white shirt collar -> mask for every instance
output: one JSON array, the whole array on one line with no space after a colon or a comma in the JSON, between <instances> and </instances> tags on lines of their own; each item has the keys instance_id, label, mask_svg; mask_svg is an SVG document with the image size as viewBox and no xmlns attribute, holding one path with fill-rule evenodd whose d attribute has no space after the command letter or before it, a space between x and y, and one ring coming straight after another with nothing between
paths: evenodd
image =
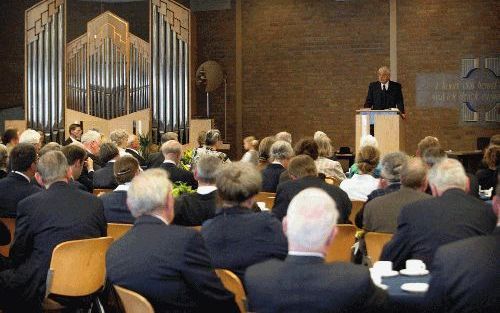
<instances>
[{"instance_id":1,"label":"white shirt collar","mask_svg":"<svg viewBox=\"0 0 500 313\"><path fill-rule=\"evenodd\" d=\"M218 189L217 188L216 186L199 186L197 190L197 193L203 195L209 194L210 193Z\"/></svg>"},{"instance_id":2,"label":"white shirt collar","mask_svg":"<svg viewBox=\"0 0 500 313\"><path fill-rule=\"evenodd\" d=\"M160 215L152 213L150 215L154 217L159 219L167 225L169 225L169 224L168 220L164 218Z\"/></svg>"},{"instance_id":3,"label":"white shirt collar","mask_svg":"<svg viewBox=\"0 0 500 313\"><path fill-rule=\"evenodd\" d=\"M299 256L311 256L324 258L326 256L322 253L316 252L310 252L294 251L290 251L289 250L288 255Z\"/></svg>"},{"instance_id":4,"label":"white shirt collar","mask_svg":"<svg viewBox=\"0 0 500 313\"><path fill-rule=\"evenodd\" d=\"M385 89L388 90L389 85L389 81L388 80L385 84L381 83L379 84L381 84L380 88L383 89L384 84L385 85Z\"/></svg>"},{"instance_id":5,"label":"white shirt collar","mask_svg":"<svg viewBox=\"0 0 500 313\"><path fill-rule=\"evenodd\" d=\"M173 164L177 166L177 165L174 161L170 160L164 160L163 164L164 163L169 163Z\"/></svg>"},{"instance_id":6,"label":"white shirt collar","mask_svg":"<svg viewBox=\"0 0 500 313\"><path fill-rule=\"evenodd\" d=\"M127 183L116 186L118 187L113 190L115 191L128 191L128 190L130 186L130 182L127 182Z\"/></svg>"},{"instance_id":7,"label":"white shirt collar","mask_svg":"<svg viewBox=\"0 0 500 313\"><path fill-rule=\"evenodd\" d=\"M28 182L31 182L31 180L28 176L21 172L17 171L13 171L13 172L22 176L28 180Z\"/></svg>"},{"instance_id":8,"label":"white shirt collar","mask_svg":"<svg viewBox=\"0 0 500 313\"><path fill-rule=\"evenodd\" d=\"M282 165L281 162L277 161L273 161L272 164L277 164Z\"/></svg>"}]
</instances>

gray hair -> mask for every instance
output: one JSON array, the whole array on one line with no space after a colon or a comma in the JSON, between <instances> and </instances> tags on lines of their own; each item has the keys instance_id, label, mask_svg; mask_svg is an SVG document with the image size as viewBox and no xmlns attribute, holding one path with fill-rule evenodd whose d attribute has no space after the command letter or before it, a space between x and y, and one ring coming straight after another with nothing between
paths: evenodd
<instances>
[{"instance_id":1,"label":"gray hair","mask_svg":"<svg viewBox=\"0 0 500 313\"><path fill-rule=\"evenodd\" d=\"M221 159L215 156L211 155L202 155L195 165L197 178L199 180L209 184L214 184L216 181L216 174L222 163Z\"/></svg>"},{"instance_id":2,"label":"gray hair","mask_svg":"<svg viewBox=\"0 0 500 313\"><path fill-rule=\"evenodd\" d=\"M285 131L281 132L280 132L275 135L276 140L278 141L280 140L285 141L291 144L292 142L292 137L290 133Z\"/></svg>"},{"instance_id":3,"label":"gray hair","mask_svg":"<svg viewBox=\"0 0 500 313\"><path fill-rule=\"evenodd\" d=\"M257 170L255 166L246 162L235 162L222 166L216 175L216 184L220 196L224 201L234 203L234 204L243 202L246 200L259 193L260 189L261 189L262 179L261 173Z\"/></svg>"},{"instance_id":4,"label":"gray hair","mask_svg":"<svg viewBox=\"0 0 500 313\"><path fill-rule=\"evenodd\" d=\"M381 176L385 179L391 182L399 182L401 179L401 173L403 166L407 163L409 158L407 154L403 152L393 152L388 154L383 157L380 163L382 168L381 171Z\"/></svg>"},{"instance_id":5,"label":"gray hair","mask_svg":"<svg viewBox=\"0 0 500 313\"><path fill-rule=\"evenodd\" d=\"M389 74L390 76L390 70L387 66L383 66L379 68L378 71L379 74Z\"/></svg>"},{"instance_id":6,"label":"gray hair","mask_svg":"<svg viewBox=\"0 0 500 313\"><path fill-rule=\"evenodd\" d=\"M162 144L168 141L173 140L178 141L178 134L174 132L165 132L161 137L161 142Z\"/></svg>"},{"instance_id":7,"label":"gray hair","mask_svg":"<svg viewBox=\"0 0 500 313\"><path fill-rule=\"evenodd\" d=\"M376 138L374 136L370 135L363 135L360 141L360 148L367 146L372 146L376 148L378 148L378 142Z\"/></svg>"},{"instance_id":8,"label":"gray hair","mask_svg":"<svg viewBox=\"0 0 500 313\"><path fill-rule=\"evenodd\" d=\"M449 189L454 188L458 188L462 190L466 189L468 179L462 164L457 160L448 158L433 166L430 170L428 175L429 183L434 186L439 192L443 192Z\"/></svg>"},{"instance_id":9,"label":"gray hair","mask_svg":"<svg viewBox=\"0 0 500 313\"><path fill-rule=\"evenodd\" d=\"M168 178L167 172L162 169L151 169L143 172L133 178L127 193L127 204L130 211L133 216L136 217L149 214L159 209L164 208L167 204L167 196L172 190L172 184Z\"/></svg>"},{"instance_id":10,"label":"gray hair","mask_svg":"<svg viewBox=\"0 0 500 313\"><path fill-rule=\"evenodd\" d=\"M333 154L333 147L331 143L331 141L329 137L325 135L316 136L316 134L315 133L314 141L317 143L318 147L318 155L322 157L326 157L327 158L332 156Z\"/></svg>"},{"instance_id":11,"label":"gray hair","mask_svg":"<svg viewBox=\"0 0 500 313\"><path fill-rule=\"evenodd\" d=\"M94 130L90 130L88 131L82 135L81 140L82 144L91 143L89 142L95 141L100 143L101 141L101 134L98 132Z\"/></svg>"},{"instance_id":12,"label":"gray hair","mask_svg":"<svg viewBox=\"0 0 500 313\"><path fill-rule=\"evenodd\" d=\"M19 138L19 143L27 143L35 145L40 143L41 134L36 131L32 129L25 129L27 130L23 131Z\"/></svg>"},{"instance_id":13,"label":"gray hair","mask_svg":"<svg viewBox=\"0 0 500 313\"><path fill-rule=\"evenodd\" d=\"M294 155L294 151L289 142L283 140L279 140L272 144L270 151L270 159L273 160L284 160L292 158Z\"/></svg>"},{"instance_id":14,"label":"gray hair","mask_svg":"<svg viewBox=\"0 0 500 313\"><path fill-rule=\"evenodd\" d=\"M39 152L39 156L41 156L46 153L50 151L61 151L62 147L61 145L56 142L49 142L41 148Z\"/></svg>"},{"instance_id":15,"label":"gray hair","mask_svg":"<svg viewBox=\"0 0 500 313\"><path fill-rule=\"evenodd\" d=\"M322 137L328 137L327 134L322 131L316 131L314 134L313 138L315 141Z\"/></svg>"},{"instance_id":16,"label":"gray hair","mask_svg":"<svg viewBox=\"0 0 500 313\"><path fill-rule=\"evenodd\" d=\"M42 155L38 161L37 166L37 170L41 176L44 183L47 186L59 180L66 178L67 172L69 166L66 158L61 151L50 151Z\"/></svg>"},{"instance_id":17,"label":"gray hair","mask_svg":"<svg viewBox=\"0 0 500 313\"><path fill-rule=\"evenodd\" d=\"M219 141L221 140L221 135L219 130L215 129L210 129L212 130L207 131L205 139L205 145L209 146L213 146L214 145Z\"/></svg>"},{"instance_id":18,"label":"gray hair","mask_svg":"<svg viewBox=\"0 0 500 313\"><path fill-rule=\"evenodd\" d=\"M297 246L305 250L303 252L312 251L318 251L323 249L331 233L337 222L339 214L334 200L324 191L318 188L307 188L296 195L291 201L288 208L286 219L287 226L286 233L290 246Z\"/></svg>"},{"instance_id":19,"label":"gray hair","mask_svg":"<svg viewBox=\"0 0 500 313\"><path fill-rule=\"evenodd\" d=\"M162 144L161 148L161 152L165 158L168 154L172 154L181 155L182 151L182 146L178 141L172 140L170 140Z\"/></svg>"},{"instance_id":20,"label":"gray hair","mask_svg":"<svg viewBox=\"0 0 500 313\"><path fill-rule=\"evenodd\" d=\"M129 136L128 132L122 129L118 129L110 133L110 140L115 143L118 147L123 147L127 144Z\"/></svg>"}]
</instances>

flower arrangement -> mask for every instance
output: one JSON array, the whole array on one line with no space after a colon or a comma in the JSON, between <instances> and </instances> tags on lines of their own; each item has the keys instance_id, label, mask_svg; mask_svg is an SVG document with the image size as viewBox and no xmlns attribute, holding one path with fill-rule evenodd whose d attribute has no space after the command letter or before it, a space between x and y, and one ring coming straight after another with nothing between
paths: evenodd
<instances>
[{"instance_id":1,"label":"flower arrangement","mask_svg":"<svg viewBox=\"0 0 500 313\"><path fill-rule=\"evenodd\" d=\"M147 158L150 153L149 149L150 143L151 145L151 140L149 137L149 133L145 133L147 134L139 134L139 138L140 150L141 153L144 158Z\"/></svg>"},{"instance_id":2,"label":"flower arrangement","mask_svg":"<svg viewBox=\"0 0 500 313\"><path fill-rule=\"evenodd\" d=\"M186 193L188 194L195 193L195 190L192 189L192 187L183 182L176 182L173 184L173 188L172 193L175 199L176 198Z\"/></svg>"},{"instance_id":3,"label":"flower arrangement","mask_svg":"<svg viewBox=\"0 0 500 313\"><path fill-rule=\"evenodd\" d=\"M193 149L188 149L186 150L185 150L183 155L180 161L180 165L186 170L190 170L191 168L191 164L193 156Z\"/></svg>"}]
</instances>

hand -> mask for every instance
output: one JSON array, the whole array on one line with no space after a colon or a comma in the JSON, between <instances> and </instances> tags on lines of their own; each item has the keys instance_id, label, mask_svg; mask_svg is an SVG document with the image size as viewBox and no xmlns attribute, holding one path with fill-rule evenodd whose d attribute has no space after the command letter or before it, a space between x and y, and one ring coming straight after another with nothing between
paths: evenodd
<instances>
[{"instance_id":1,"label":"hand","mask_svg":"<svg viewBox=\"0 0 500 313\"><path fill-rule=\"evenodd\" d=\"M402 113L400 114L402 119L405 120L406 118L406 114L404 113Z\"/></svg>"},{"instance_id":2,"label":"hand","mask_svg":"<svg viewBox=\"0 0 500 313\"><path fill-rule=\"evenodd\" d=\"M91 171L95 170L93 168L93 161L94 163L93 158L92 160L89 156L89 159L88 157L86 161L85 164L86 162L87 171Z\"/></svg>"}]
</instances>

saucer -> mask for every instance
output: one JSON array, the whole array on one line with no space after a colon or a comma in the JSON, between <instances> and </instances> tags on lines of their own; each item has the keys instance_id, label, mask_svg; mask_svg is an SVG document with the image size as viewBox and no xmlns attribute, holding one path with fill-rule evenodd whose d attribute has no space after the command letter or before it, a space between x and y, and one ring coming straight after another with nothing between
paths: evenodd
<instances>
[{"instance_id":1,"label":"saucer","mask_svg":"<svg viewBox=\"0 0 500 313\"><path fill-rule=\"evenodd\" d=\"M375 287L376 286L383 290L387 290L388 288L388 286L384 284L379 283L381 284L379 284L375 283Z\"/></svg>"},{"instance_id":2,"label":"saucer","mask_svg":"<svg viewBox=\"0 0 500 313\"><path fill-rule=\"evenodd\" d=\"M429 274L429 271L425 269L426 270L415 271L411 271L407 269L403 269L398 272L402 274L402 275L409 276L423 276Z\"/></svg>"},{"instance_id":3,"label":"saucer","mask_svg":"<svg viewBox=\"0 0 500 313\"><path fill-rule=\"evenodd\" d=\"M402 285L401 284L401 289L408 292L415 293L423 293L427 292L428 288L429 288L429 284L425 283L406 283Z\"/></svg>"},{"instance_id":4,"label":"saucer","mask_svg":"<svg viewBox=\"0 0 500 313\"><path fill-rule=\"evenodd\" d=\"M389 272L377 272L372 269L374 268L371 268L369 269L370 273L377 273L375 274L381 277L393 277L399 275L399 272L397 271L392 270Z\"/></svg>"}]
</instances>

